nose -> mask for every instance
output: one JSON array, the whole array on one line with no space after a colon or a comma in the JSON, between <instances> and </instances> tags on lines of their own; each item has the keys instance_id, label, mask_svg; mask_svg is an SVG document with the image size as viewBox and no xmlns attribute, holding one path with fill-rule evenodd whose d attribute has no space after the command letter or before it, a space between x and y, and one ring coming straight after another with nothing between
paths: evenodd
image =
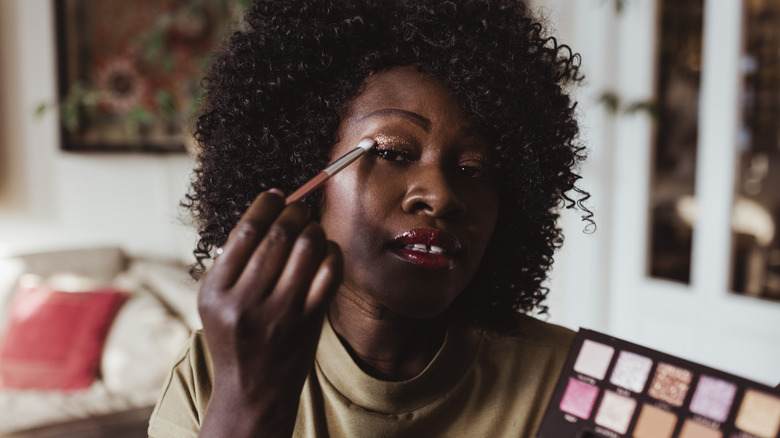
<instances>
[{"instance_id":1,"label":"nose","mask_svg":"<svg viewBox=\"0 0 780 438\"><path fill-rule=\"evenodd\" d=\"M420 167L410 178L407 191L402 202L402 208L406 213L426 214L436 218L455 219L463 215L466 211L466 206L457 195L451 183L442 169L435 165L429 165Z\"/></svg>"}]
</instances>

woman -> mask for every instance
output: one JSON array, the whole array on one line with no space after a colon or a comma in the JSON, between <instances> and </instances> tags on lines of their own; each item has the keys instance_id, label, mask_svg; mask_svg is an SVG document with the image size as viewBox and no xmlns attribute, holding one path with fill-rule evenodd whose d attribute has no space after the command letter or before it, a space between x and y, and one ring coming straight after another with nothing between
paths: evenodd
<instances>
[{"instance_id":1,"label":"woman","mask_svg":"<svg viewBox=\"0 0 780 438\"><path fill-rule=\"evenodd\" d=\"M200 270L219 252L202 283L199 304L204 326L176 364L150 423L149 436L534 436L573 337L570 331L521 315L546 310L544 280L563 235L556 225L559 207L580 207L587 194L574 186L579 177L572 168L585 157L574 141L579 129L566 87L578 79L578 57L549 38L521 2L505 0L470 0L406 3L367 0L351 2L282 0L256 3L246 16L246 28L232 35L215 59L206 82L206 102L197 124L198 164L187 204L199 223L200 240L195 252ZM303 202L285 205L284 197L366 137L376 140L377 146Z\"/></svg>"}]
</instances>

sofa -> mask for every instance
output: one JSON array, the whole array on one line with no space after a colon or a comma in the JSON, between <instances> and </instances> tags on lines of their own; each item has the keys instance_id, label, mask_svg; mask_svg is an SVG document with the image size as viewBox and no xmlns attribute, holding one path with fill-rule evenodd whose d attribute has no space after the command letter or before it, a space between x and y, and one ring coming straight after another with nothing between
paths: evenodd
<instances>
[{"instance_id":1,"label":"sofa","mask_svg":"<svg viewBox=\"0 0 780 438\"><path fill-rule=\"evenodd\" d=\"M122 430L135 430L134 436L141 436L168 372L192 331L201 327L196 305L197 287L182 264L130 256L119 247L100 247L41 252L0 257L0 437L67 436L122 436Z\"/></svg>"}]
</instances>

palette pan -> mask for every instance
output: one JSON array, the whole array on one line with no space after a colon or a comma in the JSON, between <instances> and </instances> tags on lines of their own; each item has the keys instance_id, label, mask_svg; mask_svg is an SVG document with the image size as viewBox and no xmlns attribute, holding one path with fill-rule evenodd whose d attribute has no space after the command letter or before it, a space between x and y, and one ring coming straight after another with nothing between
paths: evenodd
<instances>
[{"instance_id":1,"label":"palette pan","mask_svg":"<svg viewBox=\"0 0 780 438\"><path fill-rule=\"evenodd\" d=\"M780 390L705 366L587 329L581 329L575 339L566 363L536 438L617 438L621 437L644 438L780 438Z\"/></svg>"}]
</instances>

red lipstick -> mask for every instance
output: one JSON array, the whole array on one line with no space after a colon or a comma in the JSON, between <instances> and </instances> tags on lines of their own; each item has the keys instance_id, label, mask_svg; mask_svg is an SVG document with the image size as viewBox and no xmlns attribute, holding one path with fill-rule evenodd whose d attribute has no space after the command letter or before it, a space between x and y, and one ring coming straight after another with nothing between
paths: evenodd
<instances>
[{"instance_id":1,"label":"red lipstick","mask_svg":"<svg viewBox=\"0 0 780 438\"><path fill-rule=\"evenodd\" d=\"M436 270L443 269L449 270L454 269L456 260L461 250L460 244L457 238L452 234L434 229L421 228L407 231L393 238L393 251L401 258L411 263L424 268Z\"/></svg>"}]
</instances>

